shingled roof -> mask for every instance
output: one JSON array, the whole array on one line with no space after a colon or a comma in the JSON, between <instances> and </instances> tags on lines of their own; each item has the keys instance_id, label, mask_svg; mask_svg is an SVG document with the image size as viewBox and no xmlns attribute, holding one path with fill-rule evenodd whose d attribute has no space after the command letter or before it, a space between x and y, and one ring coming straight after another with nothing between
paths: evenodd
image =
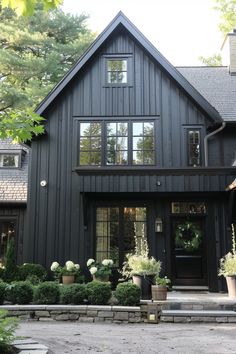
<instances>
[{"instance_id":1,"label":"shingled roof","mask_svg":"<svg viewBox=\"0 0 236 354\"><path fill-rule=\"evenodd\" d=\"M21 168L17 169L10 169L12 168L6 169L0 169L0 202L27 202L27 192L28 170L28 163L29 157L28 150L25 145L16 144L12 144L10 139L6 139L4 140L0 140L0 150L8 150L9 152L15 150L22 150L26 152L23 159Z\"/></svg>"},{"instance_id":2,"label":"shingled roof","mask_svg":"<svg viewBox=\"0 0 236 354\"><path fill-rule=\"evenodd\" d=\"M232 121L236 121L236 75L230 75L228 67L223 66L221 67L205 67L177 67L181 74L187 79L220 114L223 120L227 122Z\"/></svg>"}]
</instances>

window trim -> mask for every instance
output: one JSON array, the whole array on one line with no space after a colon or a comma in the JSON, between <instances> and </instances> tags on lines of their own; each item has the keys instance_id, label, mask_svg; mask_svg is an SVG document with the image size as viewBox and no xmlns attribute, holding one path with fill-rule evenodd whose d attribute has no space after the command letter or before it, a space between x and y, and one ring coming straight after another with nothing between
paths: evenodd
<instances>
[{"instance_id":1,"label":"window trim","mask_svg":"<svg viewBox=\"0 0 236 354\"><path fill-rule=\"evenodd\" d=\"M133 85L133 58L132 54L107 54L103 55L103 68L102 72L103 78L103 87L132 87ZM126 60L127 62L127 82L125 83L109 83L108 80L108 64L107 66L108 60Z\"/></svg>"},{"instance_id":2,"label":"window trim","mask_svg":"<svg viewBox=\"0 0 236 354\"><path fill-rule=\"evenodd\" d=\"M204 133L204 127L200 125L185 125L183 126L184 132L183 130L184 140L183 138L184 143L183 147L184 155L184 165L190 168L200 168L203 166L204 162L204 147L203 143ZM189 131L199 131L200 135L200 143L199 141L200 147L200 159L199 157L200 162L199 165L196 166L190 165L189 160L189 146L188 142L189 134L188 136Z\"/></svg>"}]
</instances>

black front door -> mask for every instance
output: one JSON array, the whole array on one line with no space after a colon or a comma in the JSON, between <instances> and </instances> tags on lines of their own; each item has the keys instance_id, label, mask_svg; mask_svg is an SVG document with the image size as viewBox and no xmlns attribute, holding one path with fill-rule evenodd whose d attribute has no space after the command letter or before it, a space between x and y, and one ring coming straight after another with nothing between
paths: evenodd
<instances>
[{"instance_id":1,"label":"black front door","mask_svg":"<svg viewBox=\"0 0 236 354\"><path fill-rule=\"evenodd\" d=\"M200 286L207 285L206 258L205 245L204 230L205 218L200 216L193 216L183 217L179 216L177 217L172 217L172 271L173 285Z\"/></svg>"}]
</instances>

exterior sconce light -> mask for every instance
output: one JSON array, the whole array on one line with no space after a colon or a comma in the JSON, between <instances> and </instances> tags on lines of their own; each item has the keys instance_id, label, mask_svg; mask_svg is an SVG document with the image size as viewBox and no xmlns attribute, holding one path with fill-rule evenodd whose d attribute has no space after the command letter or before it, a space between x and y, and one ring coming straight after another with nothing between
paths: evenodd
<instances>
[{"instance_id":1,"label":"exterior sconce light","mask_svg":"<svg viewBox=\"0 0 236 354\"><path fill-rule=\"evenodd\" d=\"M41 187L46 187L47 185L47 181L46 180L42 180L40 183Z\"/></svg>"},{"instance_id":2,"label":"exterior sconce light","mask_svg":"<svg viewBox=\"0 0 236 354\"><path fill-rule=\"evenodd\" d=\"M163 223L161 218L157 217L155 221L155 232L160 233L162 233L163 229Z\"/></svg>"}]
</instances>

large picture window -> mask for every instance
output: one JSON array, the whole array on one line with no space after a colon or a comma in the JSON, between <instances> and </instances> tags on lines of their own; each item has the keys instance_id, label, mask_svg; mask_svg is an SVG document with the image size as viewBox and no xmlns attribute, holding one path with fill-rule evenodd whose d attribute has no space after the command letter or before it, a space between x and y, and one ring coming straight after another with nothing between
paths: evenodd
<instances>
[{"instance_id":1,"label":"large picture window","mask_svg":"<svg viewBox=\"0 0 236 354\"><path fill-rule=\"evenodd\" d=\"M136 165L155 165L155 159L154 126L154 121L136 121L130 120L128 121L112 121L90 122L80 122L79 163L80 166L95 166Z\"/></svg>"}]
</instances>

